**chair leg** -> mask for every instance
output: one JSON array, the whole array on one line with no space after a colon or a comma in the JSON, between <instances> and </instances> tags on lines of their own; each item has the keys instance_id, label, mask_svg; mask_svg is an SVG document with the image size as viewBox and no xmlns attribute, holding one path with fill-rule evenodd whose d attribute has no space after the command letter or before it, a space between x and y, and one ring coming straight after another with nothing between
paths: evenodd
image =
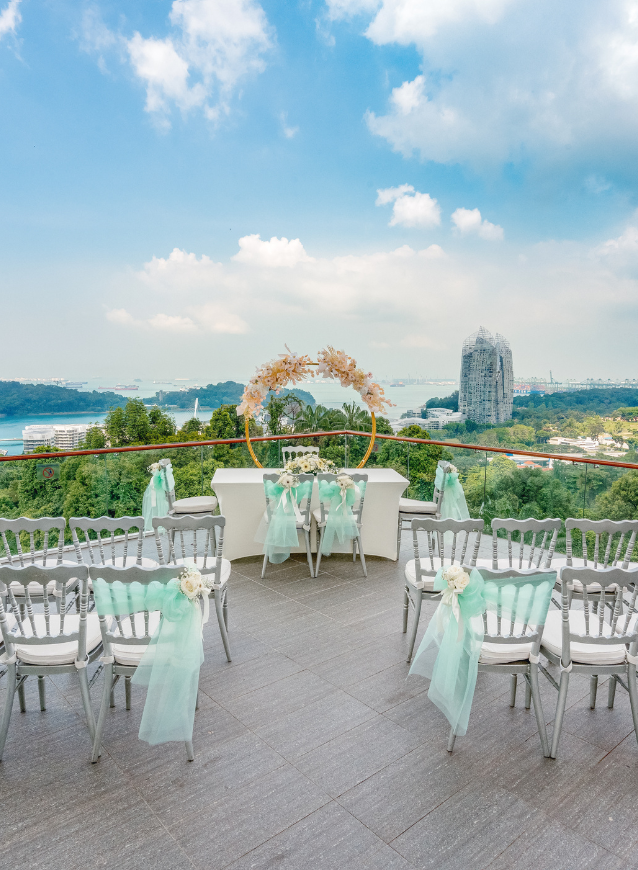
<instances>
[{"instance_id":1,"label":"chair leg","mask_svg":"<svg viewBox=\"0 0 638 870\"><path fill-rule=\"evenodd\" d=\"M8 666L7 675L7 683L4 708L1 722L0 723L0 761L2 758L5 745L15 696L17 679L17 671L16 664L14 663Z\"/></svg>"},{"instance_id":2,"label":"chair leg","mask_svg":"<svg viewBox=\"0 0 638 870\"><path fill-rule=\"evenodd\" d=\"M24 686L25 680L20 678L17 689L20 711L22 713L26 713L26 703L25 690Z\"/></svg>"},{"instance_id":3,"label":"chair leg","mask_svg":"<svg viewBox=\"0 0 638 870\"><path fill-rule=\"evenodd\" d=\"M357 550L356 539L357 538L353 539L352 544L353 562L357 561L356 560L356 556Z\"/></svg>"},{"instance_id":4,"label":"chair leg","mask_svg":"<svg viewBox=\"0 0 638 870\"><path fill-rule=\"evenodd\" d=\"M451 753L453 752L454 744L455 744L456 736L455 729L452 727L449 735L447 749L448 752Z\"/></svg>"},{"instance_id":5,"label":"chair leg","mask_svg":"<svg viewBox=\"0 0 638 870\"><path fill-rule=\"evenodd\" d=\"M125 675L125 700L126 710L131 710L131 677Z\"/></svg>"},{"instance_id":6,"label":"chair leg","mask_svg":"<svg viewBox=\"0 0 638 870\"><path fill-rule=\"evenodd\" d=\"M83 668L78 670L78 675L83 706L87 721L90 736L92 741L94 740L96 727L94 713L91 705L90 692L88 680L87 669Z\"/></svg>"},{"instance_id":7,"label":"chair leg","mask_svg":"<svg viewBox=\"0 0 638 870\"><path fill-rule=\"evenodd\" d=\"M45 676L38 676L38 687L40 706L41 711L46 711L46 693Z\"/></svg>"},{"instance_id":8,"label":"chair leg","mask_svg":"<svg viewBox=\"0 0 638 870\"><path fill-rule=\"evenodd\" d=\"M615 694L617 681L615 675L611 675L608 688L608 708L613 709L615 698Z\"/></svg>"},{"instance_id":9,"label":"chair leg","mask_svg":"<svg viewBox=\"0 0 638 870\"><path fill-rule=\"evenodd\" d=\"M322 551L323 527L319 529L319 537L317 549L317 555L315 569L315 577L319 576L318 575L322 557Z\"/></svg>"},{"instance_id":10,"label":"chair leg","mask_svg":"<svg viewBox=\"0 0 638 870\"><path fill-rule=\"evenodd\" d=\"M194 753L192 740L190 741L186 741L185 744L186 749L187 759L190 762L194 761Z\"/></svg>"},{"instance_id":11,"label":"chair leg","mask_svg":"<svg viewBox=\"0 0 638 870\"><path fill-rule=\"evenodd\" d=\"M525 709L530 711L532 700L532 693L530 684L526 679L525 684Z\"/></svg>"},{"instance_id":12,"label":"chair leg","mask_svg":"<svg viewBox=\"0 0 638 870\"><path fill-rule=\"evenodd\" d=\"M512 674L510 678L510 707L515 707L516 700L517 682L517 674Z\"/></svg>"},{"instance_id":13,"label":"chair leg","mask_svg":"<svg viewBox=\"0 0 638 870\"><path fill-rule=\"evenodd\" d=\"M367 579L367 569L362 545L360 532L359 532L356 539L359 552L360 559L364 575Z\"/></svg>"},{"instance_id":14,"label":"chair leg","mask_svg":"<svg viewBox=\"0 0 638 870\"><path fill-rule=\"evenodd\" d=\"M414 608L414 620L409 642L407 662L411 663L418 627L423 596L421 590L416 590L416 595L417 595Z\"/></svg>"},{"instance_id":15,"label":"chair leg","mask_svg":"<svg viewBox=\"0 0 638 870\"><path fill-rule=\"evenodd\" d=\"M534 663L530 663L530 670L528 678L529 682L526 680L528 684L531 697L533 700L534 710L543 754L546 758L550 756L550 752L545 719L542 706L538 680L538 665Z\"/></svg>"},{"instance_id":16,"label":"chair leg","mask_svg":"<svg viewBox=\"0 0 638 870\"><path fill-rule=\"evenodd\" d=\"M215 590L214 596L215 606L217 616L222 640L227 658L230 663L231 657L227 632L222 609L221 595L220 590Z\"/></svg>"},{"instance_id":17,"label":"chair leg","mask_svg":"<svg viewBox=\"0 0 638 870\"><path fill-rule=\"evenodd\" d=\"M265 553L262 568L261 576L262 580L265 577L266 569L268 561L268 555L266 554Z\"/></svg>"},{"instance_id":18,"label":"chair leg","mask_svg":"<svg viewBox=\"0 0 638 870\"><path fill-rule=\"evenodd\" d=\"M403 617L403 633L407 632L408 619L409 611L409 593L407 587L404 591Z\"/></svg>"},{"instance_id":19,"label":"chair leg","mask_svg":"<svg viewBox=\"0 0 638 870\"><path fill-rule=\"evenodd\" d=\"M311 550L309 529L304 529L304 534L306 546L307 559L309 567L311 577L315 577L315 572L313 562Z\"/></svg>"},{"instance_id":20,"label":"chair leg","mask_svg":"<svg viewBox=\"0 0 638 870\"><path fill-rule=\"evenodd\" d=\"M224 623L227 631L228 629L228 605L227 586L223 592L223 603L222 607Z\"/></svg>"},{"instance_id":21,"label":"chair leg","mask_svg":"<svg viewBox=\"0 0 638 870\"><path fill-rule=\"evenodd\" d=\"M116 704L115 703L115 696L114 691L116 683L119 679L119 674L111 680L110 693L110 708L115 708Z\"/></svg>"},{"instance_id":22,"label":"chair leg","mask_svg":"<svg viewBox=\"0 0 638 870\"><path fill-rule=\"evenodd\" d=\"M635 735L638 742L638 691L636 683L636 666L632 664L628 664L627 669L627 676L630 702L634 727Z\"/></svg>"},{"instance_id":23,"label":"chair leg","mask_svg":"<svg viewBox=\"0 0 638 870\"><path fill-rule=\"evenodd\" d=\"M101 740L108 708L112 705L113 664L104 664L104 677L102 697L99 713L94 735L91 759L92 763L96 763L99 759L101 752Z\"/></svg>"},{"instance_id":24,"label":"chair leg","mask_svg":"<svg viewBox=\"0 0 638 870\"><path fill-rule=\"evenodd\" d=\"M561 671L559 689L551 746L550 757L556 759L557 753L567 697L569 681L569 673L566 671Z\"/></svg>"},{"instance_id":25,"label":"chair leg","mask_svg":"<svg viewBox=\"0 0 638 870\"><path fill-rule=\"evenodd\" d=\"M397 542L396 561L398 561L400 556L401 541L403 524L401 516L399 516L398 523Z\"/></svg>"},{"instance_id":26,"label":"chair leg","mask_svg":"<svg viewBox=\"0 0 638 870\"><path fill-rule=\"evenodd\" d=\"M596 699L598 683L598 675L592 675L590 678L590 709L595 709L596 703Z\"/></svg>"}]
</instances>

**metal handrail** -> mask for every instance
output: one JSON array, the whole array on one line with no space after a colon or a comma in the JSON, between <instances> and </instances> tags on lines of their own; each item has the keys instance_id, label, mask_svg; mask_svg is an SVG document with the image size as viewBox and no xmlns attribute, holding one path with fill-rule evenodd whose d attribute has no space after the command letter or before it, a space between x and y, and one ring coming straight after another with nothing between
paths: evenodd
<instances>
[{"instance_id":1,"label":"metal handrail","mask_svg":"<svg viewBox=\"0 0 638 870\"><path fill-rule=\"evenodd\" d=\"M638 464L584 457L573 457L569 454L556 454L537 451L526 451L508 447L491 447L479 445L472 445L422 438L382 434L376 433L376 439L418 444L435 445L453 449L473 450L484 453L511 454L579 463L589 465L601 465L638 470ZM244 437L238 438L203 440L199 441L145 445L135 445L84 450L28 454L0 457L0 462L30 460L34 459L39 461L72 456L95 455L151 450L165 450L189 447L241 444L246 443ZM261 442L347 435L352 436L371 437L369 432L349 430L330 430L330 431L250 437L252 442Z\"/></svg>"}]
</instances>

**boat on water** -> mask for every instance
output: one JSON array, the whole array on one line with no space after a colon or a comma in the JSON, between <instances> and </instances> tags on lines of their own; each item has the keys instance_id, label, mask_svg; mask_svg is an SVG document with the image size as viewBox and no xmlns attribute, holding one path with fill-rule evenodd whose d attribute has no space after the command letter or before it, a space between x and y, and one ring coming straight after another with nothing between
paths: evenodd
<instances>
[{"instance_id":1,"label":"boat on water","mask_svg":"<svg viewBox=\"0 0 638 870\"><path fill-rule=\"evenodd\" d=\"M119 384L114 387L99 386L97 390L112 391L137 390L139 389L139 386L135 384L133 385L127 385Z\"/></svg>"},{"instance_id":2,"label":"boat on water","mask_svg":"<svg viewBox=\"0 0 638 870\"><path fill-rule=\"evenodd\" d=\"M65 388L79 388L87 384L87 382L66 382L64 385Z\"/></svg>"},{"instance_id":3,"label":"boat on water","mask_svg":"<svg viewBox=\"0 0 638 870\"><path fill-rule=\"evenodd\" d=\"M391 382L390 387L405 387L405 384L402 382L397 382L396 383L392 383Z\"/></svg>"}]
</instances>

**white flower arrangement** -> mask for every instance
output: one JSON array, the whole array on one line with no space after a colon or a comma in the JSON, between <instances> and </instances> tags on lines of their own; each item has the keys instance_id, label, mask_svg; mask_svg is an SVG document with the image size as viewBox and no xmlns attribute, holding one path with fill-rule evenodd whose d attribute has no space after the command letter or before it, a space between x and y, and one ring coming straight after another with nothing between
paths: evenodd
<instances>
[{"instance_id":1,"label":"white flower arrangement","mask_svg":"<svg viewBox=\"0 0 638 870\"><path fill-rule=\"evenodd\" d=\"M193 601L203 595L207 596L210 589L212 588L207 578L203 577L200 572L194 564L188 564L182 571L179 576L180 588L181 592Z\"/></svg>"},{"instance_id":2,"label":"white flower arrangement","mask_svg":"<svg viewBox=\"0 0 638 870\"><path fill-rule=\"evenodd\" d=\"M342 473L337 476L336 481L340 488L343 494L349 489L352 489L356 487L354 480L348 474Z\"/></svg>"},{"instance_id":3,"label":"white flower arrangement","mask_svg":"<svg viewBox=\"0 0 638 870\"><path fill-rule=\"evenodd\" d=\"M299 484L299 479L297 475L288 471L284 471L280 476L277 482L277 484L285 489L296 488Z\"/></svg>"},{"instance_id":4,"label":"white flower arrangement","mask_svg":"<svg viewBox=\"0 0 638 870\"><path fill-rule=\"evenodd\" d=\"M159 462L155 463L154 463L147 467L147 471L152 474L157 472L160 471L161 467L159 463Z\"/></svg>"},{"instance_id":5,"label":"white flower arrangement","mask_svg":"<svg viewBox=\"0 0 638 870\"><path fill-rule=\"evenodd\" d=\"M334 462L324 459L313 453L307 453L288 461L284 467L284 472L288 472L293 474L306 473L311 473L316 474L317 472L330 473L337 473L338 469Z\"/></svg>"},{"instance_id":6,"label":"white flower arrangement","mask_svg":"<svg viewBox=\"0 0 638 870\"><path fill-rule=\"evenodd\" d=\"M443 576L450 590L457 593L462 593L468 585L470 581L470 575L459 565L451 565L444 569Z\"/></svg>"}]
</instances>

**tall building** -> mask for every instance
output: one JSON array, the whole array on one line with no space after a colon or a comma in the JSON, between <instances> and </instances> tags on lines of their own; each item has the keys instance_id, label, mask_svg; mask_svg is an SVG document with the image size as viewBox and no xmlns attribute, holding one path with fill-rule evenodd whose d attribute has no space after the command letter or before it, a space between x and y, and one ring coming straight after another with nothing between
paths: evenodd
<instances>
[{"instance_id":1,"label":"tall building","mask_svg":"<svg viewBox=\"0 0 638 870\"><path fill-rule=\"evenodd\" d=\"M481 326L477 331L463 341L459 396L459 411L472 421L483 424L498 424L511 419L512 413L514 379L513 374L512 354L508 341L498 333L494 336Z\"/></svg>"},{"instance_id":2,"label":"tall building","mask_svg":"<svg viewBox=\"0 0 638 870\"><path fill-rule=\"evenodd\" d=\"M23 437L23 452L28 454L40 446L48 446L62 450L72 450L77 448L93 424L69 424L67 425L32 425L26 426L22 433Z\"/></svg>"}]
</instances>

